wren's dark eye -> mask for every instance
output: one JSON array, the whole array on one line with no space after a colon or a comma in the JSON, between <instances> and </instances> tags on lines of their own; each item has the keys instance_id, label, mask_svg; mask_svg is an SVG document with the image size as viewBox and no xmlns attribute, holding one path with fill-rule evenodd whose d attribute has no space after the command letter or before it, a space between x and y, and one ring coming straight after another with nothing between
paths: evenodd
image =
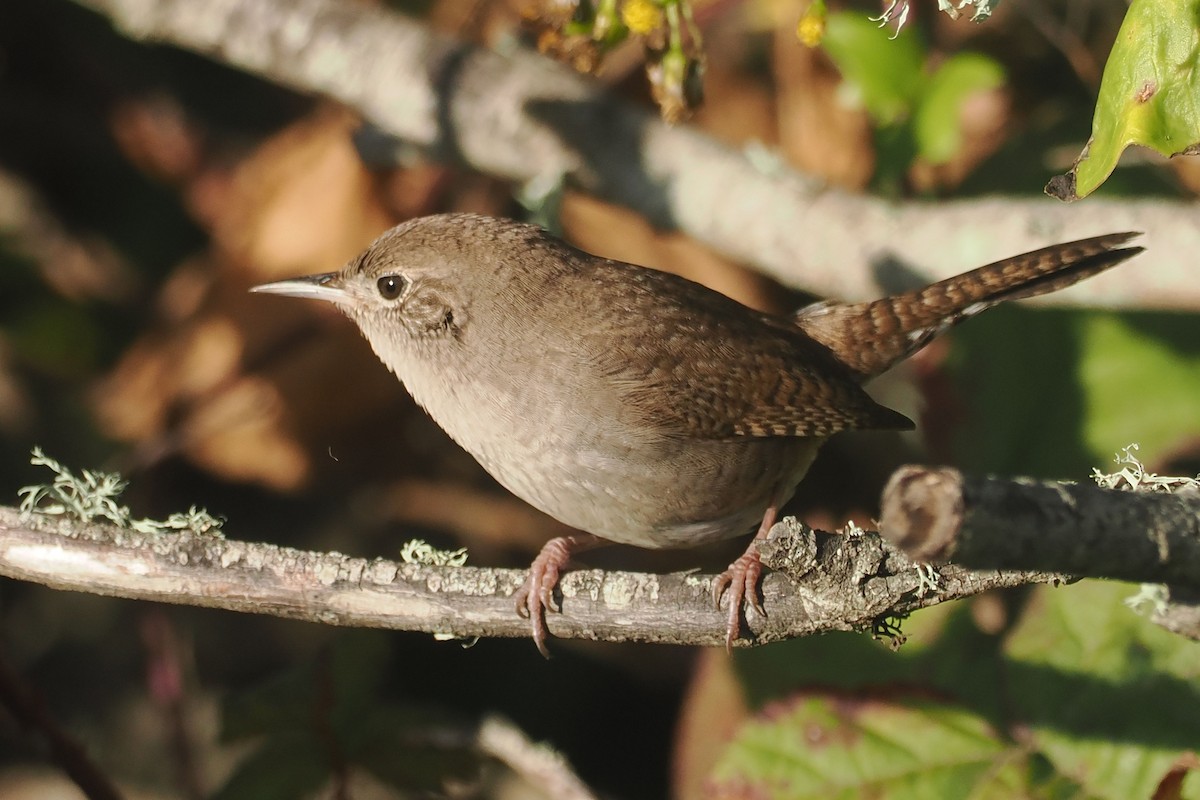
<instances>
[{"instance_id":1,"label":"wren's dark eye","mask_svg":"<svg viewBox=\"0 0 1200 800\"><path fill-rule=\"evenodd\" d=\"M406 279L398 275L386 275L379 278L377 282L377 288L381 296L386 300L393 300L399 297L403 291L407 283Z\"/></svg>"}]
</instances>

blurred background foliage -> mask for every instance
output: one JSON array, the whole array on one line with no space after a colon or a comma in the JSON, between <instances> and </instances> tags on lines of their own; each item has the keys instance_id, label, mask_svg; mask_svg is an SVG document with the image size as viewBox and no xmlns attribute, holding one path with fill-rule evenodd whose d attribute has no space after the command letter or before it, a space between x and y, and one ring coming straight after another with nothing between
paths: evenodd
<instances>
[{"instance_id":1,"label":"blurred background foliage","mask_svg":"<svg viewBox=\"0 0 1200 800\"><path fill-rule=\"evenodd\" d=\"M526 641L482 641L469 648L412 634L345 631L294 622L71 595L0 580L0 654L131 797L404 797L399 792L518 797L543 795L470 752L462 738L478 718L498 714L561 751L596 792L626 798L901 796L1143 797L1164 786L1197 795L1179 776L1198 737L1195 647L1148 627L1119 603L1129 587L1086 586L1015 593L927 611L904 624L910 642L896 653L865 636L831 635L737 654L557 641L549 663ZM253 283L336 268L394 222L444 210L525 216L504 181L435 163L369 170L353 148L354 110L290 92L188 53L126 42L102 19L64 0L0 3L0 442L0 485L10 490L41 480L26 455L35 444L70 466L120 470L131 482L126 498L136 515L159 516L197 504L228 518L228 536L390 558L408 538L469 548L472 564L522 566L560 526L507 495L418 410L345 320L325 309L247 295ZM629 102L649 107L674 90L682 119L700 80L704 98L688 123L734 145L769 149L793 167L841 187L905 199L1038 193L1051 175L1069 170L1087 140L1106 58L1127 10L1119 0L1007 0L983 26L953 20L917 3L895 42L866 19L879 5L831 4L818 47L797 40L805 0L702 0L638 4L587 4L590 21L566 0L430 0L390 4L442 31L485 44L522 39L590 70ZM979 471L1081 480L1131 441L1154 471L1191 475L1200 470L1200 356L1194 315L1002 307L955 331L876 386L882 400L922 420L918 434L843 436L828 445L788 511L819 527L871 520L884 477L904 461L948 462ZM756 307L783 312L805 300L677 234L657 231L629 212L568 191L555 220L571 241L595 253L679 272ZM0 797L77 797L47 763L46 746L0 706ZM1139 153L1100 189L1108 195L1192 198L1200 183L1195 161ZM698 553L649 554L618 548L596 554L590 564L653 570L723 567L742 543ZM603 13L634 31L669 19L674 7L682 39L606 35L602 60L578 40ZM1125 268L1153 272L1153 252Z\"/></svg>"}]
</instances>

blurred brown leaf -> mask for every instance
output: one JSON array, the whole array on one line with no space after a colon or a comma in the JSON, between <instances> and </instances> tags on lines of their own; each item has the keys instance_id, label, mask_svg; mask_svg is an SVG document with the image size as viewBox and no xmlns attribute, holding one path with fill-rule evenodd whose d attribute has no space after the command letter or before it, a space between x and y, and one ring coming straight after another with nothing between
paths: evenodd
<instances>
[{"instance_id":1,"label":"blurred brown leaf","mask_svg":"<svg viewBox=\"0 0 1200 800\"><path fill-rule=\"evenodd\" d=\"M875 170L875 157L870 120L864 110L849 107L838 99L842 79L821 51L801 46L796 40L794 30L789 26L780 26L775 30L773 67L777 88L776 103L778 111L781 150L792 165L803 172L824 178L834 185L858 190L867 186Z\"/></svg>"},{"instance_id":2,"label":"blurred brown leaf","mask_svg":"<svg viewBox=\"0 0 1200 800\"><path fill-rule=\"evenodd\" d=\"M375 180L361 164L349 138L356 118L340 109L323 109L273 136L228 174L218 166L196 175L190 189L196 206L210 214L214 252L183 265L160 293L160 318L153 331L136 342L92 395L101 427L109 436L136 443L143 463L177 451L219 476L289 489L301 486L311 475L312 463L302 439L317 438L374 404L394 401L399 391L347 325L337 325L310 337L314 309L301 303L279 304L245 293L251 284L281 277L336 269L393 222L375 190ZM339 370L359 370L363 380L357 393L313 389ZM247 362L261 366L261 374L244 374ZM314 343L292 347L298 335Z\"/></svg>"},{"instance_id":3,"label":"blurred brown leaf","mask_svg":"<svg viewBox=\"0 0 1200 800\"><path fill-rule=\"evenodd\" d=\"M683 700L676 737L672 769L673 783L672 796L677 800L699 800L709 796L704 789L711 770L749 714L741 683L734 669L734 661L729 655L719 649L707 648L699 652L692 678Z\"/></svg>"},{"instance_id":4,"label":"blurred brown leaf","mask_svg":"<svg viewBox=\"0 0 1200 800\"><path fill-rule=\"evenodd\" d=\"M217 207L212 226L213 243L253 281L335 270L395 222L378 197L376 178L364 168L350 138L359 121L353 114L340 108L325 108L272 137L236 170L227 194Z\"/></svg>"},{"instance_id":5,"label":"blurred brown leaf","mask_svg":"<svg viewBox=\"0 0 1200 800\"><path fill-rule=\"evenodd\" d=\"M705 88L706 102L693 115L693 122L716 138L737 146L752 142L774 145L778 140L774 103L770 89L760 77L735 68L727 61L716 61L709 64L705 74ZM708 43L710 48L723 42L718 36Z\"/></svg>"},{"instance_id":6,"label":"blurred brown leaf","mask_svg":"<svg viewBox=\"0 0 1200 800\"><path fill-rule=\"evenodd\" d=\"M492 563L498 560L502 551L514 548L535 552L550 538L570 533L571 529L514 497L475 489L462 485L418 479L409 479L398 482L387 488L375 507L381 516L406 523L426 526L454 534L471 552L473 562Z\"/></svg>"},{"instance_id":7,"label":"blurred brown leaf","mask_svg":"<svg viewBox=\"0 0 1200 800\"><path fill-rule=\"evenodd\" d=\"M204 155L204 132L190 120L176 98L163 94L155 94L117 102L109 113L109 127L120 150L133 164L146 173L160 179L174 182L183 181L193 176L201 168Z\"/></svg>"}]
</instances>

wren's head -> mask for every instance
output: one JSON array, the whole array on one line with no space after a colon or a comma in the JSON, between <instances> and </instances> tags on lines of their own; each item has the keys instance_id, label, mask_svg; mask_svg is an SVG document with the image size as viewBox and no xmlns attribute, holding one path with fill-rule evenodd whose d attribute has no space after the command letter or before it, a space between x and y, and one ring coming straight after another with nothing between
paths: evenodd
<instances>
[{"instance_id":1,"label":"wren's head","mask_svg":"<svg viewBox=\"0 0 1200 800\"><path fill-rule=\"evenodd\" d=\"M565 245L535 226L472 215L456 214L415 219L386 232L339 272L297 278L255 287L254 291L322 300L336 305L356 323L378 357L397 376L420 406L491 472L523 496L534 496L534 477L522 465L537 462L510 441L523 420L555 430L565 427L545 420L580 416L579 408L602 392L578 389L579 376L599 375L592 360L580 355L581 346L572 329L563 331L579 316L571 302L596 306L586 289L566 279L585 272L595 260ZM526 449L542 454L550 447L538 428L520 437ZM575 422L570 430L591 431L598 426ZM561 449L574 457L575 447L570 440Z\"/></svg>"},{"instance_id":2,"label":"wren's head","mask_svg":"<svg viewBox=\"0 0 1200 800\"><path fill-rule=\"evenodd\" d=\"M384 233L339 272L308 276L256 286L251 291L322 300L336 305L356 323L382 361L407 383L412 368L454 361L473 369L494 368L495 352L507 352L506 331L519 321L525 329L540 316L547 293L564 275L575 274L597 260L573 249L536 226L472 214L445 214L410 220Z\"/></svg>"},{"instance_id":3,"label":"wren's head","mask_svg":"<svg viewBox=\"0 0 1200 800\"><path fill-rule=\"evenodd\" d=\"M256 286L251 291L330 301L356 323L382 360L403 378L404 363L414 358L436 355L463 337L469 325L473 288L486 289L490 271L475 250L479 249L471 228L491 221L468 215L444 215L413 220L387 231L338 272L313 275Z\"/></svg>"}]
</instances>

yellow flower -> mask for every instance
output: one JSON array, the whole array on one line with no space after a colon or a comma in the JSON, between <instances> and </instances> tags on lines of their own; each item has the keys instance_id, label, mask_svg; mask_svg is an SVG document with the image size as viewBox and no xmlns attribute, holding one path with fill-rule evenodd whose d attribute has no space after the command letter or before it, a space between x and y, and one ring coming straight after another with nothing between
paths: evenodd
<instances>
[{"instance_id":1,"label":"yellow flower","mask_svg":"<svg viewBox=\"0 0 1200 800\"><path fill-rule=\"evenodd\" d=\"M810 48L814 48L820 45L826 30L826 7L824 2L813 2L797 24L796 34L801 43Z\"/></svg>"},{"instance_id":2,"label":"yellow flower","mask_svg":"<svg viewBox=\"0 0 1200 800\"><path fill-rule=\"evenodd\" d=\"M659 28L663 23L663 12L656 0L627 0L623 3L621 12L623 21L630 31L636 34L645 35Z\"/></svg>"}]
</instances>

